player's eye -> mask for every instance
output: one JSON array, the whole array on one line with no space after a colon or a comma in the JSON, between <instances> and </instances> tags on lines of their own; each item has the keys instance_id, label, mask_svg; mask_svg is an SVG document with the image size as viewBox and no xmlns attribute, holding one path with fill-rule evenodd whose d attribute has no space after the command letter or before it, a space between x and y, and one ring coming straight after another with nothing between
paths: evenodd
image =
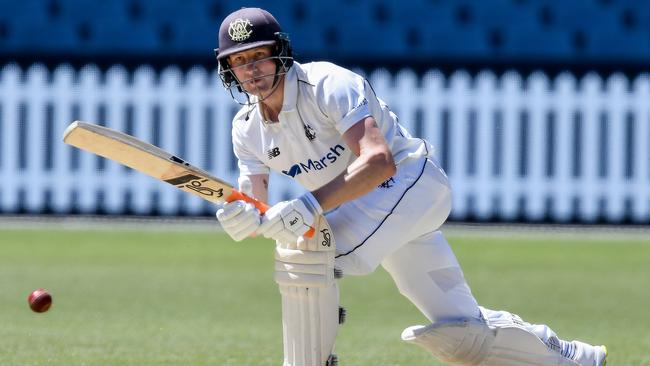
<instances>
[{"instance_id":1,"label":"player's eye","mask_svg":"<svg viewBox=\"0 0 650 366\"><path fill-rule=\"evenodd\" d=\"M258 59L267 58L272 56L272 53L270 49L265 49L262 49L256 52L256 58Z\"/></svg>"},{"instance_id":2,"label":"player's eye","mask_svg":"<svg viewBox=\"0 0 650 366\"><path fill-rule=\"evenodd\" d=\"M231 63L233 66L237 66L243 64L243 58L241 57L238 57L231 59Z\"/></svg>"}]
</instances>

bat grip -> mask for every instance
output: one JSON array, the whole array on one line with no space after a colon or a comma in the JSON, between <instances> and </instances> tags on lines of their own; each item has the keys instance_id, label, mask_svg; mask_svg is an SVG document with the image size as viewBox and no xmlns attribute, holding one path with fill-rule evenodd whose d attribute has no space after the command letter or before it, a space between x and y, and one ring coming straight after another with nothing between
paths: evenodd
<instances>
[{"instance_id":1,"label":"bat grip","mask_svg":"<svg viewBox=\"0 0 650 366\"><path fill-rule=\"evenodd\" d=\"M226 199L227 202L231 202L241 200L252 204L259 210L262 215L271 207L269 205L245 194L237 190L233 189L232 192Z\"/></svg>"},{"instance_id":2,"label":"bat grip","mask_svg":"<svg viewBox=\"0 0 650 366\"><path fill-rule=\"evenodd\" d=\"M247 195L237 190L233 189L231 194L226 198L226 202L232 202L238 200L242 200L252 204L259 210L262 215L271 207L265 203ZM311 227L303 236L310 238L315 234L315 228Z\"/></svg>"}]
</instances>

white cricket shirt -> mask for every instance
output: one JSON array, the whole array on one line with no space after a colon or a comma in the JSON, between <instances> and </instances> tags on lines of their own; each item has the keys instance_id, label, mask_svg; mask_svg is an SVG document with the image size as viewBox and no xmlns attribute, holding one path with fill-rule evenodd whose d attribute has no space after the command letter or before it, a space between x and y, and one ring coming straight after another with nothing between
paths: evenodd
<instances>
[{"instance_id":1,"label":"white cricket shirt","mask_svg":"<svg viewBox=\"0 0 650 366\"><path fill-rule=\"evenodd\" d=\"M233 119L232 140L241 175L269 174L269 168L291 177L311 192L329 182L345 170L356 157L341 137L353 125L368 116L373 116L391 149L396 165L407 158L432 155L432 147L422 139L411 137L406 130L399 125L395 115L382 100L377 97L369 83L359 75L329 62L315 62L302 65L295 61L286 75L283 104L278 123L265 123L258 104L243 107Z\"/></svg>"}]
</instances>

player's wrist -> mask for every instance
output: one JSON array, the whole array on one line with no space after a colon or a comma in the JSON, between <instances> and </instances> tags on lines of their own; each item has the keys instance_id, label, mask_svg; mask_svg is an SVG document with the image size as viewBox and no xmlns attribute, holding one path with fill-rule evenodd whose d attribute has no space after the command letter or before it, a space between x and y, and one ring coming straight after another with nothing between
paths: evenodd
<instances>
[{"instance_id":1,"label":"player's wrist","mask_svg":"<svg viewBox=\"0 0 650 366\"><path fill-rule=\"evenodd\" d=\"M308 192L297 198L308 208L314 216L322 215L321 214L323 213L323 209L318 201L311 192Z\"/></svg>"}]
</instances>

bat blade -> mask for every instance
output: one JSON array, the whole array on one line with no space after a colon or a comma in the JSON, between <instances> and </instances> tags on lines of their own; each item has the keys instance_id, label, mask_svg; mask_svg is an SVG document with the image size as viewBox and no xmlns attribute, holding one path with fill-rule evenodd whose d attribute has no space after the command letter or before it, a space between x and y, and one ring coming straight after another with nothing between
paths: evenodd
<instances>
[{"instance_id":1,"label":"bat blade","mask_svg":"<svg viewBox=\"0 0 650 366\"><path fill-rule=\"evenodd\" d=\"M63 138L65 143L117 162L121 164L173 185L182 190L214 203L223 203L241 199L254 204L263 214L269 206L238 191L226 182L197 167L193 166L182 159L167 152L151 144L147 143L127 134L105 127L80 121L75 121L66 128Z\"/></svg>"},{"instance_id":2,"label":"bat blade","mask_svg":"<svg viewBox=\"0 0 650 366\"><path fill-rule=\"evenodd\" d=\"M155 178L166 182L184 191L195 195L205 200L215 203L231 202L237 200L242 200L252 204L263 214L270 208L267 204L251 197L237 190L226 182L197 167L193 166L182 159L167 152L160 148L129 135L109 128L80 121L74 121L65 129L63 139L65 143L114 161ZM313 227L304 236L312 238L315 232Z\"/></svg>"}]
</instances>

